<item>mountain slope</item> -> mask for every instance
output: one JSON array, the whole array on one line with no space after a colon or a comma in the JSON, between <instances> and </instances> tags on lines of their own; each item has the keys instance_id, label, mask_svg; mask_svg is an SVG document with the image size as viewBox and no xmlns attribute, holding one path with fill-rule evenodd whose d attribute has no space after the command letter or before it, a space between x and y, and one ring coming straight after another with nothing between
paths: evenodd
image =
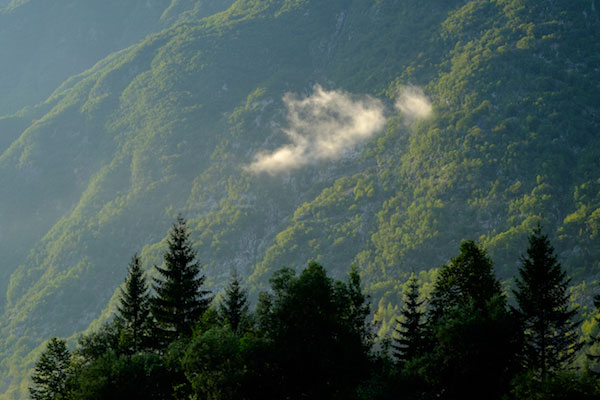
<instances>
[{"instance_id":1,"label":"mountain slope","mask_svg":"<svg viewBox=\"0 0 600 400\"><path fill-rule=\"evenodd\" d=\"M106 305L125 276L127 261L134 252L141 251L146 268L161 261L165 233L178 211L188 218L198 255L214 291L225 283L233 267L247 277L253 294L263 288L272 271L284 265L298 268L314 257L340 278L352 263L358 264L380 318L390 319L399 301L398 289L411 271L436 267L454 255L462 238L478 238L489 250L502 279L511 278L531 227L541 221L555 242L564 265L580 280L598 273L600 207L599 104L597 92L600 17L594 1L538 3L526 0L478 1L435 1L426 8L418 1L276 1L237 1L226 11L201 21L196 2L172 2L162 19L175 25L103 60L90 69L67 80L44 103L0 120L5 135L0 163L0 186L12 188L4 197L0 213L3 253L19 253L1 265L8 287L0 324L4 398L20 398L26 387L26 375L40 342L53 335L68 337L111 313ZM262 151L273 151L290 142L282 131L295 127L290 108L318 95L317 82L327 95L367 102L352 95L368 93L381 99L386 117L385 132L363 145L353 147L332 161L314 161L298 169L271 174L257 174L247 168ZM417 120L396 105L405 93L418 93L421 86L433 104L433 115Z\"/></svg>"},{"instance_id":2,"label":"mountain slope","mask_svg":"<svg viewBox=\"0 0 600 400\"><path fill-rule=\"evenodd\" d=\"M231 4L232 0L218 0L195 2L176 0L112 1L91 1L83 2L68 0L43 1L39 0L13 1L5 5L0 4L0 55L3 61L0 67L0 114L15 112L25 106L31 106L45 100L62 81L90 67L109 54L140 41L147 35L165 28L179 19L205 17L225 9Z\"/></svg>"}]
</instances>

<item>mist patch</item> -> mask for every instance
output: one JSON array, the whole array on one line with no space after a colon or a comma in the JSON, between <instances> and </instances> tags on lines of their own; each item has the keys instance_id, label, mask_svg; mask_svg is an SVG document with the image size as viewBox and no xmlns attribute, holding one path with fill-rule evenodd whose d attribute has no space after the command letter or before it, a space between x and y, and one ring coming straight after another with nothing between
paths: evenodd
<instances>
[{"instance_id":1,"label":"mist patch","mask_svg":"<svg viewBox=\"0 0 600 400\"><path fill-rule=\"evenodd\" d=\"M339 90L326 91L319 85L315 85L311 96L302 97L287 92L282 98L287 111L288 128L282 129L291 142L271 152L259 152L247 169L256 173L278 174L323 161L339 159L345 152L383 131L386 121L384 104L379 100L367 95L355 95Z\"/></svg>"}]
</instances>

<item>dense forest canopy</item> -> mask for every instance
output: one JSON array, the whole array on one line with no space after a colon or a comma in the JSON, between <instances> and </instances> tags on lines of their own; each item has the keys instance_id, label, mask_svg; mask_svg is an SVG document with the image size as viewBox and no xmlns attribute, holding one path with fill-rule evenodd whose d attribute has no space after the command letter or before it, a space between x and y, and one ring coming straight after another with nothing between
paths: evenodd
<instances>
[{"instance_id":1,"label":"dense forest canopy","mask_svg":"<svg viewBox=\"0 0 600 400\"><path fill-rule=\"evenodd\" d=\"M329 279L345 282L349 266L356 265L364 293L368 294L379 340L393 333L413 271L424 297L437 292L436 279L452 266L463 239L473 239L493 263L493 276L506 298L496 297L494 310L516 305L517 275L530 233L541 223L569 280L569 302L577 308L578 335L593 337L598 330L593 303L600 265L600 98L597 94L600 70L600 6L596 1L468 0L399 1L391 0L168 0L132 1L15 0L0 2L0 115L0 254L0 399L26 398L34 366L50 337L66 339L71 350L81 334L99 333L119 308L127 261L137 250L142 270L158 280L168 242L166 232L179 212L185 217L206 290L216 295L228 286L231 270L236 270L246 290L251 311L283 265L299 272L311 259L326 268ZM149 366L159 360L143 356L136 361Z\"/></svg>"},{"instance_id":2,"label":"dense forest canopy","mask_svg":"<svg viewBox=\"0 0 600 400\"><path fill-rule=\"evenodd\" d=\"M205 278L199 271L185 221L179 216L169 235L169 246L163 255L165 267L154 267L160 274L154 293L149 295L137 256L132 259L115 318L80 339L71 354L64 341L53 337L37 361L29 390L32 400L111 399L117 398L180 399L390 399L394 398L429 399L485 398L490 399L600 399L597 345L600 333L588 338L578 333L577 309L570 305L568 290L569 279L554 255L554 250L539 226L529 235L529 245L518 272L515 307L509 307L487 252L472 241L462 241L458 255L440 268L432 293L420 301L421 287L414 273L407 283L409 287L395 333L377 345L369 321L369 298L363 294L357 267L352 267L345 283L328 277L324 267L313 261L299 273L287 267L274 272L268 291L262 292L254 311L249 310L248 298L238 276L234 273L218 304L213 304L203 285ZM576 357L587 359L585 366L574 369ZM600 294L595 297L595 304L600 306Z\"/></svg>"}]
</instances>

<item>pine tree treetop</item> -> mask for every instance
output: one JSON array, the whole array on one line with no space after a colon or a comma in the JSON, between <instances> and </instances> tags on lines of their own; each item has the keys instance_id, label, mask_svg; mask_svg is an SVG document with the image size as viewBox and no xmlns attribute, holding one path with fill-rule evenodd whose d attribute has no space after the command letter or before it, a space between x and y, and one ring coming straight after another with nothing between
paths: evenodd
<instances>
[{"instance_id":1,"label":"pine tree treetop","mask_svg":"<svg viewBox=\"0 0 600 400\"><path fill-rule=\"evenodd\" d=\"M168 249L163 255L164 263L162 267L156 267L160 276L153 279L156 296L152 300L152 313L158 324L157 329L160 334L168 338L185 335L191 335L194 325L206 310L211 301L208 291L201 290L205 280L205 276L200 274L200 264L195 260L196 254L192 247L186 222L180 214L169 232Z\"/></svg>"}]
</instances>

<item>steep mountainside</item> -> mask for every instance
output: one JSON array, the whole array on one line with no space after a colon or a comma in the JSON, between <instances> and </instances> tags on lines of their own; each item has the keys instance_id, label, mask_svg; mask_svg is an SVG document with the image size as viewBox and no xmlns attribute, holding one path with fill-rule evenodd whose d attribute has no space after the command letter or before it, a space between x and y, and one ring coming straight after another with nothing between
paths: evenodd
<instances>
[{"instance_id":1,"label":"steep mountainside","mask_svg":"<svg viewBox=\"0 0 600 400\"><path fill-rule=\"evenodd\" d=\"M198 2L181 0L108 1L42 0L13 0L0 3L0 56L2 60L0 67L0 114L15 112L25 106L30 106L46 99L59 84L69 77L91 67L98 61L113 52L124 48L141 40L148 34L166 28L175 21L185 18L195 18L204 17L225 9L233 0L211 0Z\"/></svg>"},{"instance_id":2,"label":"steep mountainside","mask_svg":"<svg viewBox=\"0 0 600 400\"><path fill-rule=\"evenodd\" d=\"M67 78L88 69L114 51L122 49L142 39L148 34L189 18L198 19L227 8L232 0L195 2L179 0L134 2L99 2L47 1L30 0L26 1L13 1L0 7L0 49L3 61L0 67L0 114L28 106L14 114L0 117L0 152L4 153L25 131L36 130L43 116L54 109L58 96L54 96L44 103L33 106L41 100L45 99ZM67 205L75 200L68 191L56 193L57 199L54 203L41 203L33 179L39 166L30 163L30 168L20 168L20 173L9 177L17 186L14 196L6 195L2 212L3 232L15 232L10 235L2 235L1 251L6 255L1 273L3 291L8 282L9 275L23 259L31 248L30 244L40 239L65 212ZM110 57L86 73L97 70L107 63ZM70 120L66 123L81 129L76 120ZM21 207L21 203L27 198L34 201ZM52 147L44 149L51 159ZM80 77L76 76L68 82L79 81ZM64 129L59 125L54 125L56 129ZM53 181L45 186L55 186Z\"/></svg>"},{"instance_id":3,"label":"steep mountainside","mask_svg":"<svg viewBox=\"0 0 600 400\"><path fill-rule=\"evenodd\" d=\"M66 80L46 101L0 120L0 186L6 189L0 207L0 231L5 299L0 324L3 398L21 398L26 391L26 377L42 341L51 336L69 337L110 314L108 303L125 276L127 260L140 250L145 267L161 262L165 233L179 211L189 220L199 258L213 290L219 290L233 268L247 277L253 296L264 287L272 272L282 266L298 267L315 258L340 278L353 263L359 266L379 319L390 320L399 301L400 289L411 270L430 270L454 256L461 238L477 238L488 248L501 279L511 279L531 228L540 221L556 245L562 261L577 281L594 279L600 270L600 97L600 10L594 0L538 2L532 0L432 1L425 7L419 1L309 0L238 0L226 11L201 20L227 2L173 1L163 6L152 34L134 46L111 54L91 68ZM31 0L4 10L7 15L36 4ZM107 52L128 44L111 39ZM122 37L107 24L101 28Z\"/></svg>"}]
</instances>

